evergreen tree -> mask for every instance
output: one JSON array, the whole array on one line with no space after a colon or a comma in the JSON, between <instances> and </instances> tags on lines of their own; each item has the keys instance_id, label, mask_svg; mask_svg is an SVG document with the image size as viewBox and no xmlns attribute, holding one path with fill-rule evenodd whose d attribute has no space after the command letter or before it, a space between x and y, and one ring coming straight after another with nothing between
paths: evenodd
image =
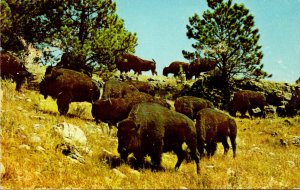
<instances>
[{"instance_id":1,"label":"evergreen tree","mask_svg":"<svg viewBox=\"0 0 300 190\"><path fill-rule=\"evenodd\" d=\"M5 0L1 2L1 20L2 22L2 4L5 9L6 18L3 19L7 21L6 27L1 32L3 34L8 45L2 45L3 49L10 49L15 36L35 45L39 48L44 50L43 52L46 58L54 54L58 50L74 57L84 58L84 63L92 65L96 64L103 65L110 67L114 62L117 57L124 53L133 52L137 42L136 35L126 30L124 26L124 21L117 16L116 11L116 4L111 0L42 0L30 1L32 0L16 1Z\"/></svg>"},{"instance_id":2,"label":"evergreen tree","mask_svg":"<svg viewBox=\"0 0 300 190\"><path fill-rule=\"evenodd\" d=\"M194 39L195 43L191 45L195 50L194 52L190 52L183 50L184 57L188 59L193 60L199 57L204 57L213 60L217 63L217 73L219 73L221 80L218 82L222 83L225 104L229 101L231 90L235 78L244 79L255 79L259 80L268 76L268 74L262 70L263 68L261 61L263 57L263 52L261 51L261 47L258 43L260 38L259 31L254 24L254 16L250 14L248 9L242 4L232 3L232 0L207 0L209 9L204 12L201 19L197 14L189 18L189 23L187 26L187 35L189 39Z\"/></svg>"}]
</instances>

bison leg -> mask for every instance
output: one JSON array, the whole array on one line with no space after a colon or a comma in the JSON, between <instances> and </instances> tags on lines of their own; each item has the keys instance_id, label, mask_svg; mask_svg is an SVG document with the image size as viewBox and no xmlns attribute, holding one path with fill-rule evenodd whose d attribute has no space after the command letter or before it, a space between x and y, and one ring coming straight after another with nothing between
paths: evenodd
<instances>
[{"instance_id":1,"label":"bison leg","mask_svg":"<svg viewBox=\"0 0 300 190\"><path fill-rule=\"evenodd\" d=\"M71 102L71 98L69 94L68 96L68 93L63 93L63 92L57 97L57 101L58 111L59 111L61 115L66 115L68 111L70 102Z\"/></svg>"},{"instance_id":2,"label":"bison leg","mask_svg":"<svg viewBox=\"0 0 300 190\"><path fill-rule=\"evenodd\" d=\"M222 144L224 148L224 155L227 155L229 149L229 145L227 141L227 137L223 137L222 140Z\"/></svg>"},{"instance_id":3,"label":"bison leg","mask_svg":"<svg viewBox=\"0 0 300 190\"><path fill-rule=\"evenodd\" d=\"M233 156L235 159L236 155L236 136L230 136L231 146L232 144Z\"/></svg>"},{"instance_id":4,"label":"bison leg","mask_svg":"<svg viewBox=\"0 0 300 190\"><path fill-rule=\"evenodd\" d=\"M177 156L177 162L175 166L175 167L176 172L179 168L181 164L185 157L185 154L183 150L182 151L182 147L179 147L175 150L174 151ZM192 151L191 149L191 153L193 154ZM193 155L191 156L193 157Z\"/></svg>"},{"instance_id":5,"label":"bison leg","mask_svg":"<svg viewBox=\"0 0 300 190\"><path fill-rule=\"evenodd\" d=\"M152 165L152 170L155 171L165 171L164 167L161 165L161 160L162 160L161 156L162 158L162 153L156 153L151 155L150 154Z\"/></svg>"}]
</instances>

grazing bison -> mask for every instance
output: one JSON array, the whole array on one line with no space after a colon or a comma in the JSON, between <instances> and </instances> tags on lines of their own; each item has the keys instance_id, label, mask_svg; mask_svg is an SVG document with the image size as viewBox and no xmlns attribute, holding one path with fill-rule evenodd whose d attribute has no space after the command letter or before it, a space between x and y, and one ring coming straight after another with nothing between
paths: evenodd
<instances>
[{"instance_id":1,"label":"grazing bison","mask_svg":"<svg viewBox=\"0 0 300 190\"><path fill-rule=\"evenodd\" d=\"M118 123L118 130L117 134L118 138L118 152L120 153L121 159L127 161L128 154L133 153L136 159L135 168L140 168L146 155L150 155L153 169L158 171L164 168L161 166L162 154L164 152L174 151L178 159L175 167L175 171L179 168L185 156L185 154L182 148L182 144L185 142L191 151L192 159L196 161L197 173L200 173L199 158L199 153L197 149L197 139L196 130L193 121L183 114L173 111L154 103L141 103L134 106L129 114L128 118Z\"/></svg>"},{"instance_id":2,"label":"grazing bison","mask_svg":"<svg viewBox=\"0 0 300 190\"><path fill-rule=\"evenodd\" d=\"M182 72L186 74L186 76L189 70L189 64L184 62L175 61L171 63L168 67L164 67L163 71L163 75L166 76L168 76L169 73L173 73L174 75L174 77L179 76L180 72Z\"/></svg>"},{"instance_id":3,"label":"grazing bison","mask_svg":"<svg viewBox=\"0 0 300 190\"><path fill-rule=\"evenodd\" d=\"M150 61L142 59L134 55L130 54L126 54L122 56L122 58L116 61L116 66L118 70L120 70L121 74L123 72L128 72L132 69L136 74L140 75L142 72L143 71L147 71L151 70L152 74L153 75L157 75L156 68L156 63L154 60Z\"/></svg>"},{"instance_id":4,"label":"grazing bison","mask_svg":"<svg viewBox=\"0 0 300 190\"><path fill-rule=\"evenodd\" d=\"M57 104L59 112L63 115L68 113L69 105L72 102L82 102L86 101L89 102L93 102L99 99L100 93L99 87L98 83L86 75L82 73L72 70L52 67L48 67L44 77L40 84L40 93L44 96L45 100L49 94L53 99L57 99Z\"/></svg>"},{"instance_id":5,"label":"grazing bison","mask_svg":"<svg viewBox=\"0 0 300 190\"><path fill-rule=\"evenodd\" d=\"M267 105L265 96L262 93L249 90L243 90L235 93L232 101L230 101L228 106L228 110L231 116L236 116L236 112L240 112L243 118L244 117L245 117L247 110L250 116L250 117L255 116L265 117L264 106L266 106ZM253 110L253 109L257 108L261 109L259 114L255 114Z\"/></svg>"},{"instance_id":6,"label":"grazing bison","mask_svg":"<svg viewBox=\"0 0 300 190\"><path fill-rule=\"evenodd\" d=\"M135 105L142 102L150 102L157 103L169 109L170 109L171 106L163 99L154 97L148 94L140 92L133 92L129 94L128 94L124 97L120 98L100 99L93 103L92 108L92 115L97 123L100 121L104 122L109 124L109 127L114 126L116 126L116 123L126 118L134 105Z\"/></svg>"},{"instance_id":7,"label":"grazing bison","mask_svg":"<svg viewBox=\"0 0 300 190\"><path fill-rule=\"evenodd\" d=\"M1 77L4 78L9 78L13 79L16 83L16 90L20 92L21 86L24 82L26 78L30 79L32 76L33 75L29 72L27 70L23 62L20 62L20 60L18 58L7 52L0 52L0 69Z\"/></svg>"},{"instance_id":8,"label":"grazing bison","mask_svg":"<svg viewBox=\"0 0 300 190\"><path fill-rule=\"evenodd\" d=\"M222 142L224 149L224 155L226 155L229 149L229 146L227 141L227 137L229 137L231 142L233 153L233 157L237 156L236 155L236 146L237 126L235 120L228 115L218 110L211 108L206 108L201 110L197 113L196 120L197 139L198 145L198 149L201 156L204 154L204 148L206 149L208 157L213 156L216 150L218 142Z\"/></svg>"},{"instance_id":9,"label":"grazing bison","mask_svg":"<svg viewBox=\"0 0 300 190\"><path fill-rule=\"evenodd\" d=\"M174 105L176 111L181 113L187 116L192 119L195 119L197 112L205 108L212 108L214 107L212 103L210 101L200 98L192 96L181 96L183 97L178 97L175 101Z\"/></svg>"},{"instance_id":10,"label":"grazing bison","mask_svg":"<svg viewBox=\"0 0 300 190\"><path fill-rule=\"evenodd\" d=\"M102 99L117 98L123 98L126 94L134 92L139 92L139 91L135 86L127 84L128 83L124 82L114 79L109 79L111 80L106 81L104 85Z\"/></svg>"},{"instance_id":11,"label":"grazing bison","mask_svg":"<svg viewBox=\"0 0 300 190\"><path fill-rule=\"evenodd\" d=\"M130 81L125 81L126 83L135 87L141 92L143 92L149 94L153 96L155 96L155 89L153 85L151 83L142 81L134 80L128 80Z\"/></svg>"},{"instance_id":12,"label":"grazing bison","mask_svg":"<svg viewBox=\"0 0 300 190\"><path fill-rule=\"evenodd\" d=\"M187 74L186 78L189 80L193 78L194 75L196 79L197 78L200 76L201 72L205 72L213 70L216 66L216 62L213 61L208 59L197 59L191 63L189 67L189 72Z\"/></svg>"}]
</instances>

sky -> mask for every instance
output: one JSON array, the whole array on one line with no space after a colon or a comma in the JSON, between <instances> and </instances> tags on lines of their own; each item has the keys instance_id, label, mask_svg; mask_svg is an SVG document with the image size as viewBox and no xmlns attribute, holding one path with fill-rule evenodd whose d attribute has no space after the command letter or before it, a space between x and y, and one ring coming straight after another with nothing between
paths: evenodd
<instances>
[{"instance_id":1,"label":"sky","mask_svg":"<svg viewBox=\"0 0 300 190\"><path fill-rule=\"evenodd\" d=\"M206 0L115 0L117 4L117 13L125 22L125 28L129 31L137 34L138 42L136 49L135 55L148 60L154 59L157 64L157 70L160 76L164 67L169 65L172 61L183 61L188 62L182 55L182 50L193 51L192 45L193 41L186 36L188 19L196 13L201 17L203 12L208 9ZM259 29L260 39L259 43L262 47L264 55L262 62L264 65L264 70L273 75L269 80L280 82L294 83L300 76L300 0L233 0L234 3L242 3L250 10L250 14L254 15L255 27Z\"/></svg>"}]
</instances>

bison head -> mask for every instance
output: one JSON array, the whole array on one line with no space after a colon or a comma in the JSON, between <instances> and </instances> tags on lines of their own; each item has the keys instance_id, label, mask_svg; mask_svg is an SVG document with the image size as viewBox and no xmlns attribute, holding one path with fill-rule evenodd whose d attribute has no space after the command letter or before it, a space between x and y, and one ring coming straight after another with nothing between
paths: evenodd
<instances>
[{"instance_id":1,"label":"bison head","mask_svg":"<svg viewBox=\"0 0 300 190\"><path fill-rule=\"evenodd\" d=\"M118 123L118 130L117 134L118 140L118 151L120 155L121 159L126 161L129 154L135 152L140 148L140 144L138 129L139 128L133 121L129 119L126 119Z\"/></svg>"}]
</instances>

